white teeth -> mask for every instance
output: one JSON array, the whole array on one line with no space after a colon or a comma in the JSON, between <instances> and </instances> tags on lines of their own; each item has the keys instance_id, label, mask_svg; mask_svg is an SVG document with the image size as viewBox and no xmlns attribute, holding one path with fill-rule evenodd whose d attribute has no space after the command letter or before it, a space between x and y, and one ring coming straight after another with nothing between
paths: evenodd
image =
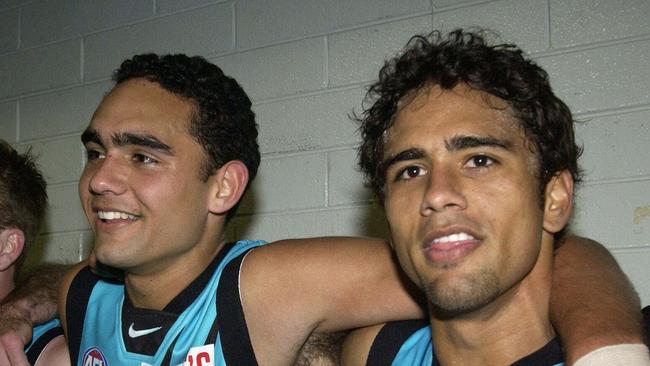
<instances>
[{"instance_id":1,"label":"white teeth","mask_svg":"<svg viewBox=\"0 0 650 366\"><path fill-rule=\"evenodd\" d=\"M134 220L137 218L134 216L123 212L113 211L98 211L98 217L103 220L123 219L124 220L128 219L130 220Z\"/></svg>"},{"instance_id":2,"label":"white teeth","mask_svg":"<svg viewBox=\"0 0 650 366\"><path fill-rule=\"evenodd\" d=\"M461 241L470 240L474 240L476 239L472 236L463 232L459 232L461 233L457 233L445 236L438 238L433 241L434 244Z\"/></svg>"}]
</instances>

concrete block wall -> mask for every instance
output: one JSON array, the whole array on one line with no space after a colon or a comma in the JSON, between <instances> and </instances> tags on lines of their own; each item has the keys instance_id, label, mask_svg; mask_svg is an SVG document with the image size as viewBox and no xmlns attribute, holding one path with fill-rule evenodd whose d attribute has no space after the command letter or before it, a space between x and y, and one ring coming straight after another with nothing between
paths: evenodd
<instances>
[{"instance_id":1,"label":"concrete block wall","mask_svg":"<svg viewBox=\"0 0 650 366\"><path fill-rule=\"evenodd\" d=\"M206 56L240 81L253 100L258 119L263 160L259 175L229 230L229 236L268 239L323 235L387 235L381 209L374 205L355 168L356 124L348 118L353 110L359 111L366 85L375 78L384 59L395 54L414 33L468 26L488 27L531 53L549 72L556 92L567 102L581 122L576 129L586 151L581 161L588 175L579 195L573 226L577 233L597 239L609 247L638 289L645 305L650 303L650 171L648 146L650 138L650 1L642 0L597 1L585 0L509 0L487 1L453 0L151 0L0 0L0 136L21 150L31 146L40 156L40 163L49 182L50 210L43 233L30 258L31 264L42 261L74 262L88 255L92 237L78 203L76 184L84 163L79 136L104 93L110 88L110 73L125 58L139 52L181 52Z\"/></svg>"}]
</instances>

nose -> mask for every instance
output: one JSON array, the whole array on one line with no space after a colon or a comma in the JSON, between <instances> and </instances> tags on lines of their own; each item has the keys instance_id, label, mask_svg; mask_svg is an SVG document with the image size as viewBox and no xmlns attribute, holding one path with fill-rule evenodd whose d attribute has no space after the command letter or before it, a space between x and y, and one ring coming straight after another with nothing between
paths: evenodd
<instances>
[{"instance_id":1,"label":"nose","mask_svg":"<svg viewBox=\"0 0 650 366\"><path fill-rule=\"evenodd\" d=\"M107 155L105 157L88 163L84 169L82 181L87 181L87 188L92 194L101 195L111 194L116 195L122 194L126 189L126 183L128 174L125 168L115 156Z\"/></svg>"},{"instance_id":2,"label":"nose","mask_svg":"<svg viewBox=\"0 0 650 366\"><path fill-rule=\"evenodd\" d=\"M448 210L461 210L467 208L467 201L464 192L462 181L453 168L447 168L439 167L433 169L429 177L428 184L423 197L421 208L421 214L425 217L434 213L439 213Z\"/></svg>"}]
</instances>

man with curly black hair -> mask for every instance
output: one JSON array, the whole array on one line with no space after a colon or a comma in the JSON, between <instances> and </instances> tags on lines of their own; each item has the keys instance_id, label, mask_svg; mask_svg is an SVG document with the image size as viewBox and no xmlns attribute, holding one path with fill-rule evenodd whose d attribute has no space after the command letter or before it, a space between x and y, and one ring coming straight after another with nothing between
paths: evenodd
<instances>
[{"instance_id":1,"label":"man with curly black hair","mask_svg":"<svg viewBox=\"0 0 650 366\"><path fill-rule=\"evenodd\" d=\"M226 77L219 68L200 57L141 55L125 61L115 75L116 86L103 98L82 138L88 158L79 185L81 203L96 237L90 261L99 270L106 266L120 271L117 281L94 275L86 261L75 267L66 278L62 290L60 313L66 328L73 364L146 365L287 365L293 363L301 349L319 354L327 353L327 346L303 347L309 336L393 320L422 316L421 310L407 290L389 247L383 240L340 238L288 240L267 244L261 241L225 242L225 229L259 164L257 133L249 99L233 78ZM586 336L575 329L594 329L573 307L585 298L596 298L581 287L555 286L561 300L553 308L566 331L566 337L583 346L572 351L579 355L592 346ZM612 258L580 238L572 238L558 256L588 266L608 265ZM634 301L626 290L608 290L625 278L616 266L606 288L595 282L592 287L609 294L623 294L623 307ZM576 272L569 265L556 272L557 276L575 279L594 271ZM591 255L577 255L570 249L582 248ZM597 317L612 311L597 309ZM0 364L4 353L0 346Z\"/></svg>"},{"instance_id":2,"label":"man with curly black hair","mask_svg":"<svg viewBox=\"0 0 650 366\"><path fill-rule=\"evenodd\" d=\"M5 141L0 140L0 302L10 297L16 286L17 279L29 249L35 244L40 226L43 220L47 206L46 182L35 164L34 160L29 151L21 155ZM32 338L24 349L28 360L32 365L60 366L69 364L63 333L58 318L34 327Z\"/></svg>"},{"instance_id":3,"label":"man with curly black hair","mask_svg":"<svg viewBox=\"0 0 650 366\"><path fill-rule=\"evenodd\" d=\"M563 357L549 313L554 246L561 241L572 210L574 186L581 179L577 160L582 150L574 142L573 119L568 107L552 92L546 72L524 56L521 50L510 44L490 45L480 33L457 30L445 35L438 33L412 38L404 52L386 63L368 93L372 103L361 116L363 141L360 150L360 165L385 208L394 247L402 268L426 295L430 321L394 322L357 331L346 341L343 364L358 365L562 365ZM619 365L644 365L649 363L647 349L642 343L619 347L639 350L632 359L614 359Z\"/></svg>"}]
</instances>

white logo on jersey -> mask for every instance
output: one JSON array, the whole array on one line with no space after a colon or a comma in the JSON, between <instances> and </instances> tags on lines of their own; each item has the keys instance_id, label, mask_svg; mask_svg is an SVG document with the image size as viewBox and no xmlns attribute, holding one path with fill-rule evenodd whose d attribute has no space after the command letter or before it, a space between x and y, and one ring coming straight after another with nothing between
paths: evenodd
<instances>
[{"instance_id":1,"label":"white logo on jersey","mask_svg":"<svg viewBox=\"0 0 650 366\"><path fill-rule=\"evenodd\" d=\"M134 327L134 323L132 323L129 328L128 330L128 334L130 338L135 338L147 335L155 332L161 329L162 329L162 327L158 327L147 329L139 330L135 330Z\"/></svg>"},{"instance_id":2,"label":"white logo on jersey","mask_svg":"<svg viewBox=\"0 0 650 366\"><path fill-rule=\"evenodd\" d=\"M186 360L181 366L215 366L214 353L214 344L208 344L210 345L199 346L190 348Z\"/></svg>"}]
</instances>

